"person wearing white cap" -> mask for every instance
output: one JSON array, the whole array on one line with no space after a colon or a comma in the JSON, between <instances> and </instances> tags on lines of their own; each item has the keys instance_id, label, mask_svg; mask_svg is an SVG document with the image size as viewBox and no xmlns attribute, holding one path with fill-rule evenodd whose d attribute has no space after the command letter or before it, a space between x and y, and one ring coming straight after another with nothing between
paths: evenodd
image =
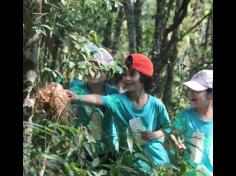
<instances>
[{"instance_id":1,"label":"person wearing white cap","mask_svg":"<svg viewBox=\"0 0 236 176\"><path fill-rule=\"evenodd\" d=\"M77 118L78 116L77 123L78 127L82 125L88 127L92 134L95 139L104 143L105 149L101 149L98 153L105 154L102 152L108 152L113 155L114 150L118 150L118 142L116 128L114 123L114 119L108 109L102 106L99 107L91 105L87 105L77 102L72 105L76 110ZM93 77L89 76L85 78L85 81L76 79L69 83L69 90L73 92L78 95L90 94L109 95L113 94L118 93L117 87L106 83L107 77L105 71L101 71L99 76L95 76ZM95 45L90 43L83 48L90 52L94 52L93 58L90 58L91 61L95 61L104 65L109 65L113 63L113 58L111 54L107 50L103 48L99 48Z\"/></svg>"},{"instance_id":2,"label":"person wearing white cap","mask_svg":"<svg viewBox=\"0 0 236 176\"><path fill-rule=\"evenodd\" d=\"M182 111L177 115L173 121L172 126L172 131L175 135L171 135L171 137L178 149L187 149L186 152L185 159L193 168L201 170L205 174L199 174L206 176L213 175L213 70L202 70L197 73L192 77L190 81L185 82L182 84L188 87L187 96L191 103L192 107ZM181 138L181 140L176 140L176 134ZM191 171L186 175L192 175Z\"/></svg>"}]
</instances>

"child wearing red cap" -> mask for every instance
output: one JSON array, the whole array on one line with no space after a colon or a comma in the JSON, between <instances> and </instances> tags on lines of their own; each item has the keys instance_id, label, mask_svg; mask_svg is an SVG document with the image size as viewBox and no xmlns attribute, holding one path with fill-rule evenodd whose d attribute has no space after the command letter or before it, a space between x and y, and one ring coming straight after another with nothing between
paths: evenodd
<instances>
[{"instance_id":1,"label":"child wearing red cap","mask_svg":"<svg viewBox=\"0 0 236 176\"><path fill-rule=\"evenodd\" d=\"M84 95L79 97L72 94L68 92L72 99L76 99L85 102L99 105L103 105L110 109L112 113L123 125L119 130L123 132L126 127L131 126L132 131L139 130L141 129L141 135L140 137L142 141L141 146L144 152L149 158L153 165L161 165L169 163L169 158L166 151L163 146L164 132L169 132L170 121L168 114L164 105L161 100L152 96L147 93L152 87L151 82L151 78L153 75L153 65L151 61L147 56L140 54L131 54L126 58L125 63L128 68L128 70L123 73L122 81L126 90L125 93L102 96L94 94L90 95ZM146 163L140 160L139 163L144 170L148 169Z\"/></svg>"}]
</instances>

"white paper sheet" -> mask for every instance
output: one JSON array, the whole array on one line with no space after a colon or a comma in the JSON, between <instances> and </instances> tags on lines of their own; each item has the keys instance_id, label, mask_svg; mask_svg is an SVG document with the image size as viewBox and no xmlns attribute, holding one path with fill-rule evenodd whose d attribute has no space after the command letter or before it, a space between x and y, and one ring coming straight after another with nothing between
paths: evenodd
<instances>
[{"instance_id":1,"label":"white paper sheet","mask_svg":"<svg viewBox=\"0 0 236 176\"><path fill-rule=\"evenodd\" d=\"M144 130L145 132L145 128L140 118L139 117L129 120L129 124L131 128L132 132L134 132L137 137L138 140L141 145L145 144L146 143L148 142L144 140L143 140L141 136L141 134Z\"/></svg>"}]
</instances>

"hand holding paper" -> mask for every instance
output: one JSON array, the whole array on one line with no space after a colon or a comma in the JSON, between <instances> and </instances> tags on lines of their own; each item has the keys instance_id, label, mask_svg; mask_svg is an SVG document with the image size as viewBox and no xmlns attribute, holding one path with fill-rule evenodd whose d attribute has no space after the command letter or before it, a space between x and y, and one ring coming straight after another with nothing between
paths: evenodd
<instances>
[{"instance_id":1,"label":"hand holding paper","mask_svg":"<svg viewBox=\"0 0 236 176\"><path fill-rule=\"evenodd\" d=\"M143 140L141 135L144 130L145 132L145 128L140 118L135 118L130 120L129 119L129 124L131 128L132 132L134 132L137 137L139 142L141 145L146 143L148 141Z\"/></svg>"}]
</instances>

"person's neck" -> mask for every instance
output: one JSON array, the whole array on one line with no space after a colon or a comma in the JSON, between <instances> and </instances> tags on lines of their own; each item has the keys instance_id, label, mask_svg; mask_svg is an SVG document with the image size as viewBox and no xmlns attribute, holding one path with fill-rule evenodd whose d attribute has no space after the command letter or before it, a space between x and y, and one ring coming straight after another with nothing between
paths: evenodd
<instances>
[{"instance_id":1,"label":"person's neck","mask_svg":"<svg viewBox=\"0 0 236 176\"><path fill-rule=\"evenodd\" d=\"M90 92L93 94L105 95L105 83L87 83L87 86Z\"/></svg>"},{"instance_id":2,"label":"person's neck","mask_svg":"<svg viewBox=\"0 0 236 176\"><path fill-rule=\"evenodd\" d=\"M129 99L131 100L135 107L137 107L139 109L143 107L146 103L148 99L148 95L142 88L141 90L131 91L127 91L126 93Z\"/></svg>"},{"instance_id":3,"label":"person's neck","mask_svg":"<svg viewBox=\"0 0 236 176\"><path fill-rule=\"evenodd\" d=\"M196 109L198 113L203 120L209 120L213 119L213 106L212 102L210 103L206 106L199 108Z\"/></svg>"}]
</instances>

